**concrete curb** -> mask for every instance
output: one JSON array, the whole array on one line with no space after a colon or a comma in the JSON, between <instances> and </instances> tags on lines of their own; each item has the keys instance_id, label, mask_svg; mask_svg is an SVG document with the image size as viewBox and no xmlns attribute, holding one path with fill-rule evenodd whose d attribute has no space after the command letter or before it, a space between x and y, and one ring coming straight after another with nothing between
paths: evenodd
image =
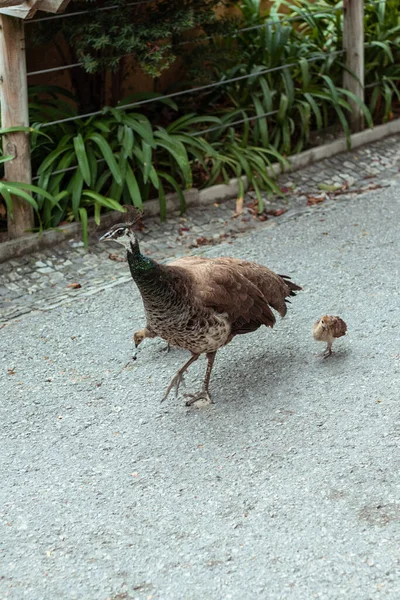
<instances>
[{"instance_id":1,"label":"concrete curb","mask_svg":"<svg viewBox=\"0 0 400 600\"><path fill-rule=\"evenodd\" d=\"M80 235L81 227L79 223L74 223L52 230L47 230L40 235L32 234L0 244L0 263L16 257L40 251L42 249L53 246ZM317 162L347 151L347 143L344 137L331 143L308 150L289 158L290 167L285 170L277 163L271 167L270 174L277 176L282 173L299 170ZM235 196L238 191L237 179L231 179L229 184L218 184L202 190L193 188L184 192L187 207L207 206L215 202L222 202ZM400 133L400 119L351 135L351 149L353 150L363 145L377 141L391 135ZM111 212L102 216L100 226L96 225L93 218L89 219L88 227L90 235L95 235L123 219L123 214L119 212ZM144 210L144 216L153 217L159 215L159 200L155 199L145 203ZM179 209L179 197L175 194L169 194L167 198L167 212L173 212ZM247 179L243 176L243 181L247 187Z\"/></svg>"}]
</instances>

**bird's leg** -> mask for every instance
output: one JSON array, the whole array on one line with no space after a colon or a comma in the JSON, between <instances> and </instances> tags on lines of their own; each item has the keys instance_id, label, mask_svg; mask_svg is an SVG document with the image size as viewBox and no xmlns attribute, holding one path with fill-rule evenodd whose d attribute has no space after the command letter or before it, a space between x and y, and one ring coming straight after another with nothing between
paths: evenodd
<instances>
[{"instance_id":1,"label":"bird's leg","mask_svg":"<svg viewBox=\"0 0 400 600\"><path fill-rule=\"evenodd\" d=\"M163 346L160 350L160 352L164 352L164 350L167 354L168 353L170 352L170 348L171 348L169 343L168 342L167 346Z\"/></svg>"},{"instance_id":2,"label":"bird's leg","mask_svg":"<svg viewBox=\"0 0 400 600\"><path fill-rule=\"evenodd\" d=\"M185 398L186 397L190 399L186 401L186 406L190 406L199 400L205 400L212 404L213 402L211 397L209 393L209 385L211 373L215 358L216 352L206 353L206 355L208 362L206 373L203 385L202 390L196 393L192 394L185 394Z\"/></svg>"},{"instance_id":3,"label":"bird's leg","mask_svg":"<svg viewBox=\"0 0 400 600\"><path fill-rule=\"evenodd\" d=\"M192 354L191 358L185 363L183 367L181 367L173 378L167 389L165 394L161 401L162 402L167 398L172 388L175 386L175 392L177 397L180 384L184 381L184 375L190 365L198 359L199 354Z\"/></svg>"},{"instance_id":4,"label":"bird's leg","mask_svg":"<svg viewBox=\"0 0 400 600\"><path fill-rule=\"evenodd\" d=\"M333 354L332 349L332 342L328 342L327 345L327 347L323 355L324 359L325 359L332 355Z\"/></svg>"}]
</instances>

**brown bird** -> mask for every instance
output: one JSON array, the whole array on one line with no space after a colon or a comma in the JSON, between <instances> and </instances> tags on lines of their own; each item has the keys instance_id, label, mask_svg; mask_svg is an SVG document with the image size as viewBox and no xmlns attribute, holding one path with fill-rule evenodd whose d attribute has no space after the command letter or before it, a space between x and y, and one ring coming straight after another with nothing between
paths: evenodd
<instances>
[{"instance_id":1,"label":"brown bird","mask_svg":"<svg viewBox=\"0 0 400 600\"><path fill-rule=\"evenodd\" d=\"M336 316L325 315L315 322L312 332L313 338L317 341L327 342L327 347L323 355L325 359L332 354L332 344L335 338L341 337L345 335L347 330L347 325L340 317Z\"/></svg>"},{"instance_id":2,"label":"brown bird","mask_svg":"<svg viewBox=\"0 0 400 600\"><path fill-rule=\"evenodd\" d=\"M131 274L142 296L147 322L146 328L172 345L189 350L192 356L177 372L167 389L163 401L174 386L177 395L187 369L202 353L206 354L208 362L204 383L201 391L190 395L186 405L190 405L201 399L212 402L209 392L210 377L217 350L231 341L234 336L255 331L262 325L273 327L276 320L271 308L275 309L282 317L286 314L288 298L302 289L286 276L278 275L264 266L233 258L182 257L167 265L161 264L141 254L138 241L132 224L117 224L101 237L99 241L113 241L125 246Z\"/></svg>"}]
</instances>

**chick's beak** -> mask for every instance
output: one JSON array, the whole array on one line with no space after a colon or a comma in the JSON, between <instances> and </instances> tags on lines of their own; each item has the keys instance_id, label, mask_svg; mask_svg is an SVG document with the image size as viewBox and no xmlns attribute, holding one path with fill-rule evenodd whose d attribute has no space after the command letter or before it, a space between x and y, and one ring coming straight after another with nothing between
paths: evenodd
<instances>
[{"instance_id":1,"label":"chick's beak","mask_svg":"<svg viewBox=\"0 0 400 600\"><path fill-rule=\"evenodd\" d=\"M110 235L110 232L107 232L99 238L99 242L107 241L111 241L112 239Z\"/></svg>"}]
</instances>

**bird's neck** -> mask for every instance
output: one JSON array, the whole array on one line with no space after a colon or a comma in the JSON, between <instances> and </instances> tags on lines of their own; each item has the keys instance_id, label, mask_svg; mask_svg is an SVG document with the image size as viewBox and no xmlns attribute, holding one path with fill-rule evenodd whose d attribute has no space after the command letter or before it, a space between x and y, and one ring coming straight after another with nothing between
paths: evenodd
<instances>
[{"instance_id":1,"label":"bird's neck","mask_svg":"<svg viewBox=\"0 0 400 600\"><path fill-rule=\"evenodd\" d=\"M136 242L135 244L131 244L131 248L127 250L127 258L132 277L137 283L151 273L157 267L157 263L151 259L143 255L140 251L139 244Z\"/></svg>"},{"instance_id":2,"label":"bird's neck","mask_svg":"<svg viewBox=\"0 0 400 600\"><path fill-rule=\"evenodd\" d=\"M163 310L169 307L172 310L179 308L179 284L177 290L177 276L167 267L141 254L139 247L136 243L127 254L127 258L131 273L134 280L139 289L144 305L148 321L161 309Z\"/></svg>"}]
</instances>

